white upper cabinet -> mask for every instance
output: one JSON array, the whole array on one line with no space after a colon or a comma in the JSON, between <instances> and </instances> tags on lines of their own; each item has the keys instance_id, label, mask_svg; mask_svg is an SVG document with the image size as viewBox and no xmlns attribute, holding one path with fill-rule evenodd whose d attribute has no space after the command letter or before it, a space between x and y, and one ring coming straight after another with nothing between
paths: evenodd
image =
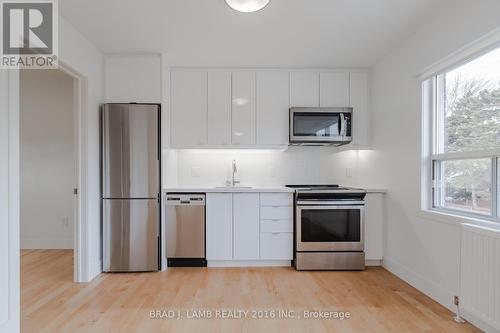
<instances>
[{"instance_id":1,"label":"white upper cabinet","mask_svg":"<svg viewBox=\"0 0 500 333\"><path fill-rule=\"evenodd\" d=\"M353 125L352 132L353 140L352 144L361 146L365 146L369 145L369 130L368 126L369 122L368 107L368 74L365 72L352 72L350 76L350 105L353 109Z\"/></svg>"},{"instance_id":2,"label":"white upper cabinet","mask_svg":"<svg viewBox=\"0 0 500 333\"><path fill-rule=\"evenodd\" d=\"M259 243L260 237L259 226L260 222L259 211L260 204L259 193L233 193L233 240L234 252L233 259L238 260L255 260L260 258L260 247Z\"/></svg>"},{"instance_id":3,"label":"white upper cabinet","mask_svg":"<svg viewBox=\"0 0 500 333\"><path fill-rule=\"evenodd\" d=\"M257 144L262 145L284 145L288 143L289 103L289 73L286 71L262 71L257 73L257 93L256 97L257 105L256 115L257 127Z\"/></svg>"},{"instance_id":4,"label":"white upper cabinet","mask_svg":"<svg viewBox=\"0 0 500 333\"><path fill-rule=\"evenodd\" d=\"M207 72L203 71L173 71L171 74L171 99L172 113L171 118L172 122L171 126L172 144L174 147L179 146L201 146L207 144Z\"/></svg>"},{"instance_id":5,"label":"white upper cabinet","mask_svg":"<svg viewBox=\"0 0 500 333\"><path fill-rule=\"evenodd\" d=\"M350 88L349 83L349 72L320 72L320 107L344 107L349 106L349 92Z\"/></svg>"},{"instance_id":6,"label":"white upper cabinet","mask_svg":"<svg viewBox=\"0 0 500 333\"><path fill-rule=\"evenodd\" d=\"M290 72L290 107L319 107L320 85L319 72L300 71Z\"/></svg>"},{"instance_id":7,"label":"white upper cabinet","mask_svg":"<svg viewBox=\"0 0 500 333\"><path fill-rule=\"evenodd\" d=\"M227 145L231 144L231 71L215 71L208 73L208 145Z\"/></svg>"},{"instance_id":8,"label":"white upper cabinet","mask_svg":"<svg viewBox=\"0 0 500 333\"><path fill-rule=\"evenodd\" d=\"M353 146L369 146L369 108L368 73L363 71L331 70L305 70L263 69L256 72L251 70L211 69L190 69L178 68L171 71L171 99L170 134L172 148L236 148L240 147L257 148L282 147L288 144L289 107L342 107L351 106L353 110L353 121L352 126Z\"/></svg>"},{"instance_id":9,"label":"white upper cabinet","mask_svg":"<svg viewBox=\"0 0 500 333\"><path fill-rule=\"evenodd\" d=\"M246 71L232 72L232 144L238 144L250 145L255 144L255 93L255 72Z\"/></svg>"}]
</instances>

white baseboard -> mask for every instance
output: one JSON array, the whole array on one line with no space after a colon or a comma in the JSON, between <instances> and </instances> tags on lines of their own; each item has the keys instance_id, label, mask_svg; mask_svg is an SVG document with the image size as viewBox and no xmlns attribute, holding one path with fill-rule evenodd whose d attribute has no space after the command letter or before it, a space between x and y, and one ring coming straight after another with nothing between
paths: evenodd
<instances>
[{"instance_id":1,"label":"white baseboard","mask_svg":"<svg viewBox=\"0 0 500 333\"><path fill-rule=\"evenodd\" d=\"M74 243L73 239L46 239L38 238L40 239L34 238L22 238L20 244L21 249L74 249Z\"/></svg>"},{"instance_id":2,"label":"white baseboard","mask_svg":"<svg viewBox=\"0 0 500 333\"><path fill-rule=\"evenodd\" d=\"M291 267L291 260L210 260L206 262L208 267Z\"/></svg>"},{"instance_id":3,"label":"white baseboard","mask_svg":"<svg viewBox=\"0 0 500 333\"><path fill-rule=\"evenodd\" d=\"M383 263L383 267L426 295L442 305L454 313L456 312L456 307L453 303L453 293L445 288L429 280L408 268L392 260L384 258Z\"/></svg>"},{"instance_id":4,"label":"white baseboard","mask_svg":"<svg viewBox=\"0 0 500 333\"><path fill-rule=\"evenodd\" d=\"M376 259L365 259L365 266L382 266L382 260Z\"/></svg>"}]
</instances>

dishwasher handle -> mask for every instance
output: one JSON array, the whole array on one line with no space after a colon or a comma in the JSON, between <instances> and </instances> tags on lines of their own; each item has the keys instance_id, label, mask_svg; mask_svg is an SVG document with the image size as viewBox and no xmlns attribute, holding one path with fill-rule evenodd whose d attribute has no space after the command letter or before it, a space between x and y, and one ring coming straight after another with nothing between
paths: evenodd
<instances>
[{"instance_id":1,"label":"dishwasher handle","mask_svg":"<svg viewBox=\"0 0 500 333\"><path fill-rule=\"evenodd\" d=\"M166 205L176 206L181 205L185 206L190 205L205 205L205 194L167 194L166 197Z\"/></svg>"}]
</instances>

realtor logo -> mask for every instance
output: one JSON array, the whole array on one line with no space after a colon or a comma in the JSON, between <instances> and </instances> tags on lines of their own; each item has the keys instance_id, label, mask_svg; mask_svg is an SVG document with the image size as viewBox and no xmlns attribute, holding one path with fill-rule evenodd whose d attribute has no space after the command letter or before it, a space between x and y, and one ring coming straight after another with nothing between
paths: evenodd
<instances>
[{"instance_id":1,"label":"realtor logo","mask_svg":"<svg viewBox=\"0 0 500 333\"><path fill-rule=\"evenodd\" d=\"M57 21L58 17L57 6L57 0L35 0L29 1L9 0L0 0L1 7L0 12L0 17L2 18L1 31L1 57L0 68L57 68L57 46L58 38L57 34L58 30Z\"/></svg>"}]
</instances>

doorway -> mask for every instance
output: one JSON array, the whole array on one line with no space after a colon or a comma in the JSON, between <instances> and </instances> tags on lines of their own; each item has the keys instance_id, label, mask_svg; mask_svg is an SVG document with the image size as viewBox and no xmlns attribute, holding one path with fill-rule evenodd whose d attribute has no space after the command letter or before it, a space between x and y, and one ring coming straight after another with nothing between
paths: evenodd
<instances>
[{"instance_id":1,"label":"doorway","mask_svg":"<svg viewBox=\"0 0 500 333\"><path fill-rule=\"evenodd\" d=\"M73 282L74 277L75 211L75 199L73 190L76 186L76 169L75 123L73 77L60 70L32 70L20 70L19 92L20 118L20 234L21 262L21 311L24 317L29 311L31 300L44 291L63 282Z\"/></svg>"},{"instance_id":2,"label":"doorway","mask_svg":"<svg viewBox=\"0 0 500 333\"><path fill-rule=\"evenodd\" d=\"M19 70L19 100L20 116L19 120L20 156L20 231L21 269L29 257L51 257L65 261L64 270L70 283L85 281L86 273L82 258L87 256L81 248L83 234L82 229L83 220L81 214L83 192L82 183L82 153L81 122L84 79L61 63L58 70ZM44 260L37 258L36 262Z\"/></svg>"}]
</instances>

